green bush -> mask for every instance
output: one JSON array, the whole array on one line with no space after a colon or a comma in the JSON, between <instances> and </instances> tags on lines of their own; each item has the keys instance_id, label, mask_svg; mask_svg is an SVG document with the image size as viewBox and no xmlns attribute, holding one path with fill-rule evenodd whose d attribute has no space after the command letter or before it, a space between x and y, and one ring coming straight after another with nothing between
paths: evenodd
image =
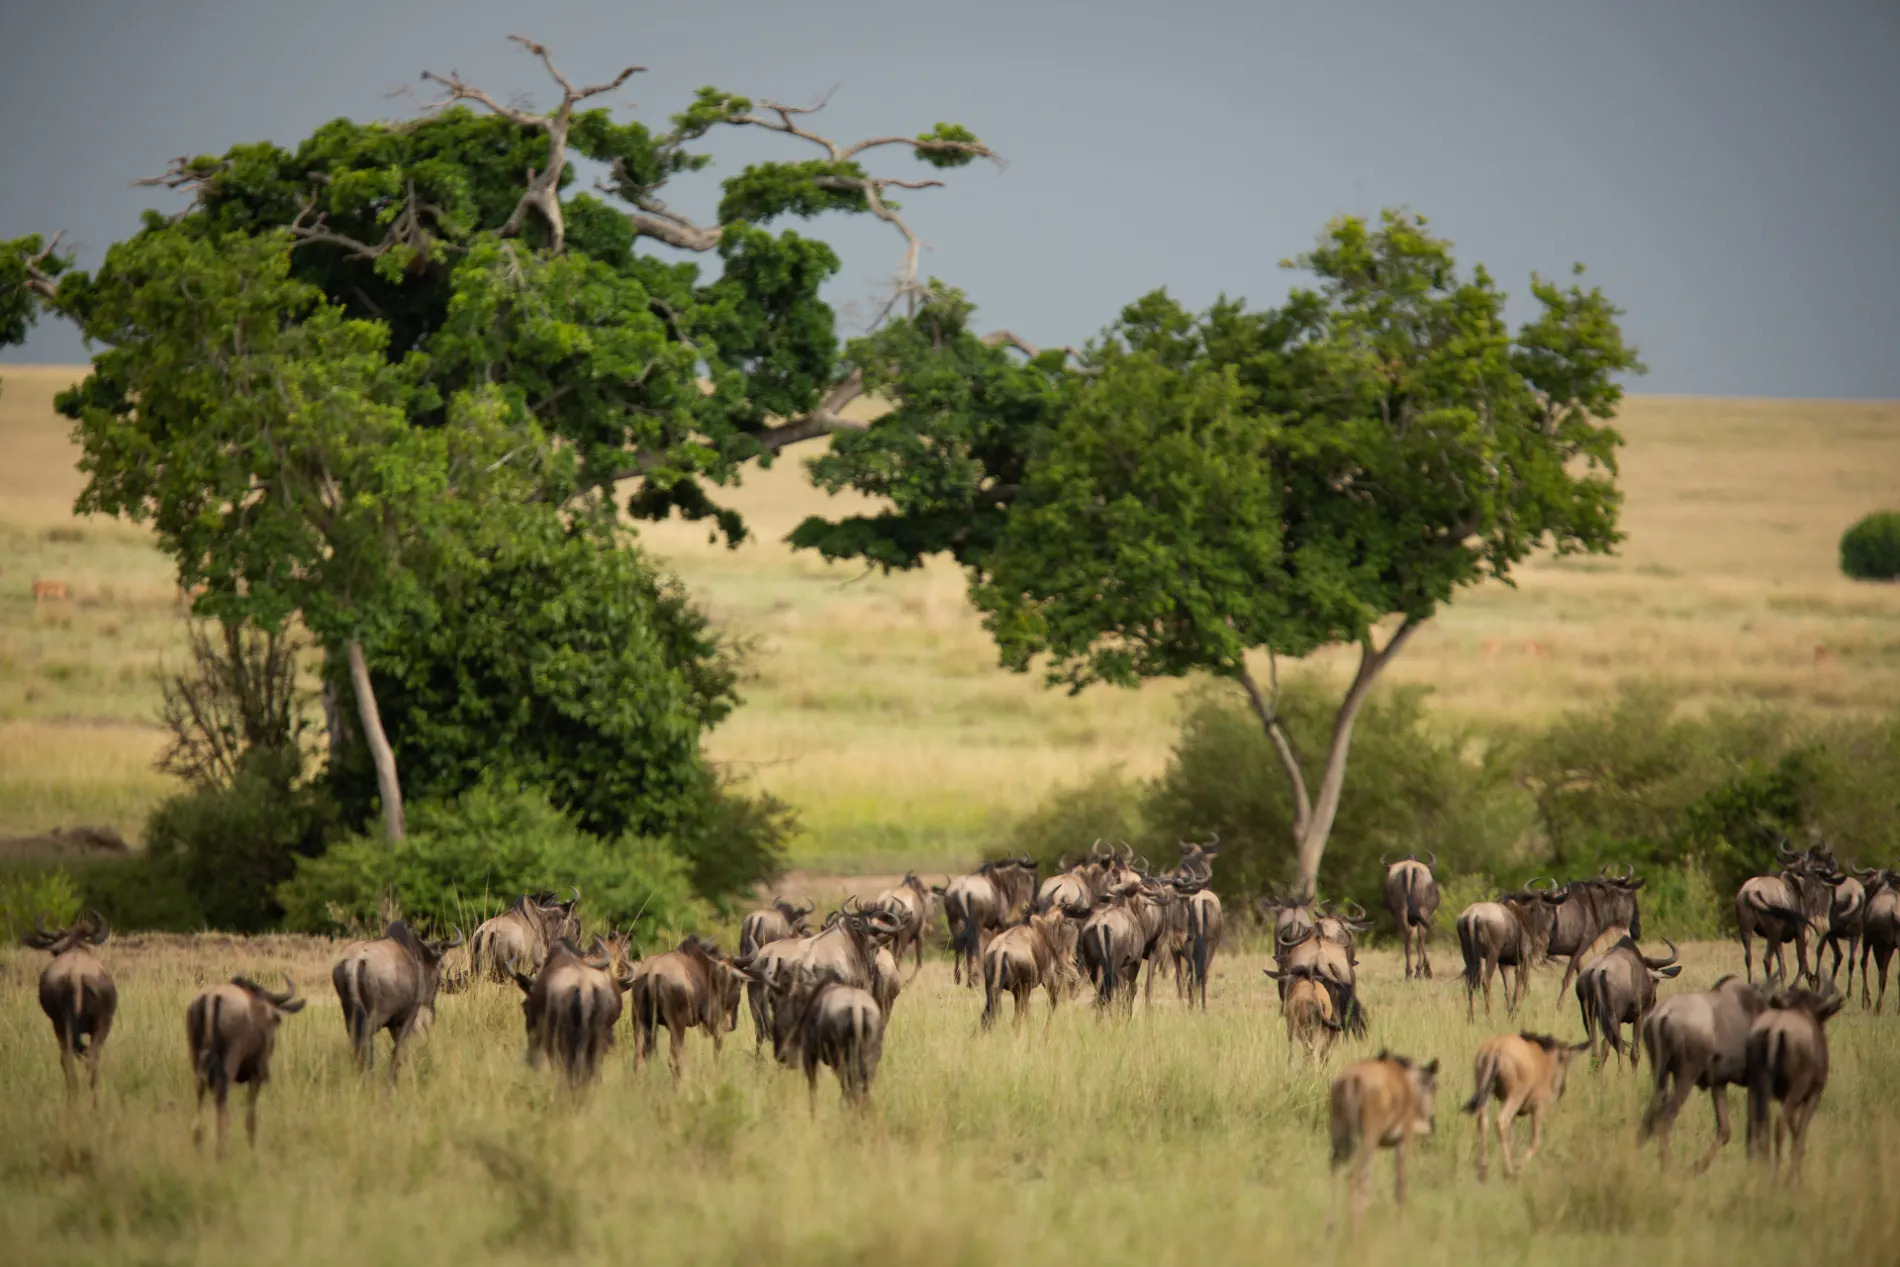
<instances>
[{"instance_id":1,"label":"green bush","mask_svg":"<svg viewBox=\"0 0 1900 1267\"><path fill-rule=\"evenodd\" d=\"M50 928L71 925L81 911L81 892L68 873L60 870L19 870L0 876L0 943L15 945L23 934L31 930L37 916Z\"/></svg>"},{"instance_id":2,"label":"green bush","mask_svg":"<svg viewBox=\"0 0 1900 1267\"><path fill-rule=\"evenodd\" d=\"M1053 874L1064 856L1074 863L1099 839L1109 842L1125 840L1140 851L1153 853L1153 843L1148 839L1141 813L1142 784L1127 778L1118 765L1099 772L1075 786L1054 790L1038 807L1015 822L1002 842L988 853L990 858L1029 856L1041 863L1041 876Z\"/></svg>"},{"instance_id":3,"label":"green bush","mask_svg":"<svg viewBox=\"0 0 1900 1267\"><path fill-rule=\"evenodd\" d=\"M591 835L551 804L543 791L492 777L450 801L416 800L406 807L406 839L393 845L381 837L357 836L335 843L323 856L299 860L295 876L277 890L288 928L316 933L378 927L389 897L405 917L440 931L458 924L466 933L528 891L580 889L585 927L623 926L639 916L639 941L650 948L699 927L706 913L693 893L687 862L664 841L628 835L608 842Z\"/></svg>"},{"instance_id":4,"label":"green bush","mask_svg":"<svg viewBox=\"0 0 1900 1267\"><path fill-rule=\"evenodd\" d=\"M1436 852L1442 876L1501 869L1531 824L1531 804L1512 784L1501 751L1481 752L1472 735L1431 726L1422 686L1383 689L1367 701L1358 718L1338 814L1322 862L1318 889L1324 896L1356 900L1375 911L1383 895L1379 855ZM1296 862L1291 835L1292 795L1283 771L1254 713L1228 689L1213 689L1194 699L1169 763L1143 800L1143 816L1159 852L1154 861L1172 863L1176 839L1201 839L1218 830L1224 844L1214 881L1224 897L1244 897L1291 882ZM1278 709L1297 753L1324 753L1338 699L1331 688L1301 677L1283 688Z\"/></svg>"},{"instance_id":5,"label":"green bush","mask_svg":"<svg viewBox=\"0 0 1900 1267\"><path fill-rule=\"evenodd\" d=\"M148 876L172 876L193 898L201 919L212 928L237 932L259 932L276 926L284 914L274 891L294 874L298 860L320 854L336 822L334 805L322 790L297 784L298 754L255 748L245 753L230 787L206 786L168 799L153 812L146 827Z\"/></svg>"},{"instance_id":6,"label":"green bush","mask_svg":"<svg viewBox=\"0 0 1900 1267\"><path fill-rule=\"evenodd\" d=\"M678 832L678 850L685 859L693 891L725 913L737 902L750 897L754 885L776 879L784 870L787 843L796 830L796 813L791 805L767 792L748 793L729 782L722 782L708 801L702 820Z\"/></svg>"},{"instance_id":7,"label":"green bush","mask_svg":"<svg viewBox=\"0 0 1900 1267\"><path fill-rule=\"evenodd\" d=\"M1841 570L1850 578L1871 580L1900 580L1900 510L1870 513L1847 530L1840 542Z\"/></svg>"},{"instance_id":8,"label":"green bush","mask_svg":"<svg viewBox=\"0 0 1900 1267\"><path fill-rule=\"evenodd\" d=\"M197 932L206 927L202 913L174 869L156 867L143 855L62 861L28 860L0 864L0 890L26 894L74 894L73 909L78 912L96 909L107 918L114 934L138 931ZM30 928L34 904L48 899L28 896L22 915ZM56 904L42 911L50 922L63 904Z\"/></svg>"}]
</instances>

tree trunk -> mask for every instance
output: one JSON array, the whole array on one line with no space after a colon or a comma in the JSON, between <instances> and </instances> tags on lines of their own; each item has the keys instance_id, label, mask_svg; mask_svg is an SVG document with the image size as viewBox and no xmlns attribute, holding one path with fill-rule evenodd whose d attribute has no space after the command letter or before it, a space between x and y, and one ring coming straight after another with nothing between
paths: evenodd
<instances>
[{"instance_id":1,"label":"tree trunk","mask_svg":"<svg viewBox=\"0 0 1900 1267\"><path fill-rule=\"evenodd\" d=\"M353 638L346 646L353 689L357 699L360 719L377 774L386 834L391 844L404 838L403 808L394 755L382 726L361 643Z\"/></svg>"},{"instance_id":2,"label":"tree trunk","mask_svg":"<svg viewBox=\"0 0 1900 1267\"><path fill-rule=\"evenodd\" d=\"M1272 695L1264 694L1242 663L1237 673L1267 734L1291 786L1296 811L1290 834L1296 849L1297 871L1293 897L1298 901L1310 901L1316 896L1317 874L1340 803L1351 740L1357 716L1382 668L1418 627L1418 623L1408 618L1382 649L1376 649L1369 634L1362 643L1361 664L1337 714L1317 794L1309 800L1308 788L1301 765L1277 717L1277 671L1273 678Z\"/></svg>"}]
</instances>

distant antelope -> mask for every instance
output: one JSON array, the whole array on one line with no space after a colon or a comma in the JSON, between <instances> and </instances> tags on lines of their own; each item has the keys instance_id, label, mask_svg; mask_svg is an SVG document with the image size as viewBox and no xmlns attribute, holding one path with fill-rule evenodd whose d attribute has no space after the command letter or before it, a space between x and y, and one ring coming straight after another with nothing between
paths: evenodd
<instances>
[{"instance_id":1,"label":"distant antelope","mask_svg":"<svg viewBox=\"0 0 1900 1267\"><path fill-rule=\"evenodd\" d=\"M70 599L69 588L65 582L47 579L35 579L32 586L33 597L36 604L45 601Z\"/></svg>"}]
</instances>

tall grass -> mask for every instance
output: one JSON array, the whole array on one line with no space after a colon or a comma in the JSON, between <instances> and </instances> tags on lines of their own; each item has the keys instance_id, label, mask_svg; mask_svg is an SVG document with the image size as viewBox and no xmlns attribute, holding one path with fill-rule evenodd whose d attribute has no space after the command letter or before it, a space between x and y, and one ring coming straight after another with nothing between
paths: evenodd
<instances>
[{"instance_id":1,"label":"tall grass","mask_svg":"<svg viewBox=\"0 0 1900 1267\"><path fill-rule=\"evenodd\" d=\"M1548 1127L1545 1149L1519 1181L1474 1182L1472 1120L1459 1113L1479 1037L1521 1026L1575 1036L1575 1008L1554 1002L1555 973L1538 972L1525 1015L1467 1024L1450 938L1440 931L1438 980L1407 985L1392 954L1368 951L1361 967L1373 1036L1341 1047L1328 1071L1292 1061L1258 953L1219 958L1206 1016L1185 1012L1166 983L1125 1023L1066 1006L1046 1025L1041 1001L1027 1030L978 1034L979 1000L933 961L897 1001L870 1115L847 1114L827 1074L812 1118L800 1077L752 1059L747 1019L719 1056L695 1033L678 1088L661 1066L634 1073L626 1029L599 1085L575 1104L526 1068L517 992L488 984L442 1000L438 1024L393 1092L354 1076L325 971L336 947L314 939L134 938L104 948L122 994L98 1112L63 1104L52 1040L30 986L44 957L16 951L1 968L0 1239L12 1263L133 1262L227 1263L524 1261L715 1263L1311 1262L1644 1264L1891 1261L1900 1214L1890 1196L1900 1168L1890 1147L1900 1075L1892 1017L1874 1018L1853 1005L1829 1026L1834 1066L1799 1184L1778 1187L1746 1162L1739 1136L1705 1176L1659 1175L1653 1150L1638 1152L1634 1132L1648 1077L1579 1068ZM1372 1209L1358 1244L1334 1258L1324 1105L1327 1077L1380 1047L1444 1062L1435 1134L1414 1152L1412 1201L1401 1215L1392 1209L1389 1153L1375 1167ZM287 968L309 993L311 1007L285 1022L253 1157L236 1114L228 1160L194 1153L182 1014L193 991L242 969L268 981ZM1736 962L1733 945L1694 944L1677 989L1701 988ZM1712 1137L1706 1097L1691 1100L1679 1127L1679 1156L1689 1157Z\"/></svg>"}]
</instances>

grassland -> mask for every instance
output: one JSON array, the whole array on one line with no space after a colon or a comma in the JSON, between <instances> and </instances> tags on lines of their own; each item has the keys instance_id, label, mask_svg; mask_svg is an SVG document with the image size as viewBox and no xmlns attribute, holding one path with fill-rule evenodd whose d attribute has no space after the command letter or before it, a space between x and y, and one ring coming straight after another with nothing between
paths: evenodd
<instances>
[{"instance_id":1,"label":"grassland","mask_svg":"<svg viewBox=\"0 0 1900 1267\"><path fill-rule=\"evenodd\" d=\"M1837 538L1859 514L1892 502L1900 458L1900 405L1634 398L1623 417L1627 543L1616 558L1534 562L1515 589L1495 585L1461 596L1393 665L1394 680L1430 683L1448 720L1536 719L1603 694L1628 677L1671 682L1699 700L1765 699L1824 713L1900 706L1900 587L1850 583L1837 574ZM1183 684L1065 696L1000 670L953 568L941 564L890 578L789 553L781 539L802 516L827 507L794 459L751 475L736 495L757 536L737 551L710 544L695 525L646 526L647 543L682 574L727 628L757 641L747 706L710 737L710 753L800 806L806 828L794 851L803 866L852 871L957 863L1051 787L1113 762L1145 774L1165 760ZM154 670L182 644L171 573L145 533L128 525L75 520L71 503L82 482L64 422L51 413L51 395L76 369L5 367L0 405L0 837L74 823L108 823L135 839L145 812L168 789L149 764L161 744ZM34 604L32 579L65 580L70 602ZM1343 661L1321 658L1309 671L1344 676Z\"/></svg>"},{"instance_id":2,"label":"grassland","mask_svg":"<svg viewBox=\"0 0 1900 1267\"><path fill-rule=\"evenodd\" d=\"M1795 1186L1776 1185L1744 1159L1738 1102L1736 1139L1705 1175L1659 1175L1654 1150L1638 1151L1634 1129L1649 1081L1614 1068L1577 1074L1522 1179L1474 1181L1472 1121L1460 1113L1477 1039L1519 1021L1467 1022L1456 976L1407 986L1391 953L1367 952L1361 969L1374 1033L1342 1048L1326 1072L1292 1062L1258 953L1219 959L1206 1016L1186 1014L1165 985L1124 1024L1065 1006L1045 1031L1041 1003L1027 1032L977 1033L978 1001L933 961L896 1002L870 1116L847 1114L828 1073L809 1117L802 1077L753 1060L747 1019L718 1058L696 1033L677 1089L660 1066L634 1072L627 1030L586 1101L571 1105L524 1065L518 994L498 985L444 997L435 1029L393 1093L355 1077L326 974L336 947L313 939L116 939L103 949L122 993L98 1110L63 1104L53 1042L32 994L43 955L0 951L0 1049L8 1053L0 1100L0 1240L10 1263L600 1262L901 1264L1299 1262L1569 1264L1887 1263L1900 1239L1892 1107L1900 1090L1892 1016L1877 1019L1853 1005L1830 1025L1832 1076L1811 1131L1807 1171ZM1394 1214L1389 1153L1380 1157L1362 1239L1344 1248L1325 1229L1330 1197L1323 1088L1330 1073L1382 1047L1443 1062L1435 1134L1413 1153L1411 1204ZM310 1008L285 1022L252 1157L234 1112L231 1156L194 1153L182 1014L194 992L239 970L269 981L288 970L308 992ZM1573 1036L1578 1022L1540 971L1523 1026ZM1738 958L1733 944L1685 947L1688 970L1672 990L1702 988ZM1713 1137L1705 1095L1684 1109L1677 1155L1692 1157Z\"/></svg>"}]
</instances>

